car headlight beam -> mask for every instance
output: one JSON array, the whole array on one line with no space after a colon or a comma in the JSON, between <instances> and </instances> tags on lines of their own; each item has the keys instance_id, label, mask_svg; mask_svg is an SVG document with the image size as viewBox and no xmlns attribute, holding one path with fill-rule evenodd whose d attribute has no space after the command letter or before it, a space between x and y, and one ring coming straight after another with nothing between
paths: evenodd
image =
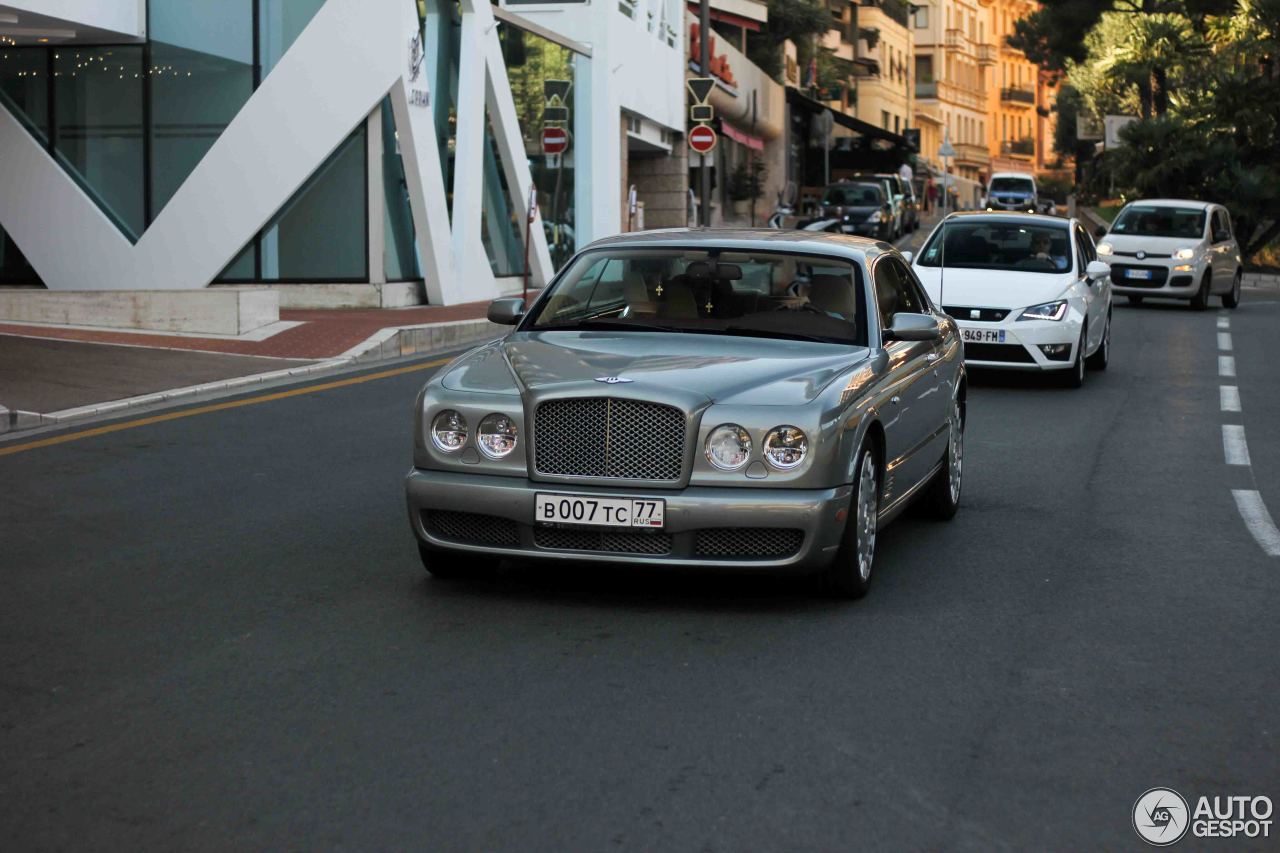
<instances>
[{"instance_id":1,"label":"car headlight beam","mask_svg":"<svg viewBox=\"0 0 1280 853\"><path fill-rule=\"evenodd\" d=\"M1104 241L1097 244L1096 251L1098 255L1112 255L1114 251L1113 245L1108 242Z\"/></svg>"},{"instance_id":2,"label":"car headlight beam","mask_svg":"<svg viewBox=\"0 0 1280 853\"><path fill-rule=\"evenodd\" d=\"M1027 308L1020 315L1018 320L1036 320L1061 321L1068 313L1068 304L1066 300L1058 300L1049 303L1045 303Z\"/></svg>"},{"instance_id":3,"label":"car headlight beam","mask_svg":"<svg viewBox=\"0 0 1280 853\"><path fill-rule=\"evenodd\" d=\"M453 453L463 448L468 441L468 426L464 417L457 410L446 409L439 412L432 421L431 432L432 441L439 450L446 453Z\"/></svg>"},{"instance_id":4,"label":"car headlight beam","mask_svg":"<svg viewBox=\"0 0 1280 853\"><path fill-rule=\"evenodd\" d=\"M738 470L746 464L751 454L752 444L750 437L743 427L731 423L718 426L709 433L705 445L705 454L708 461L718 469L728 471Z\"/></svg>"},{"instance_id":5,"label":"car headlight beam","mask_svg":"<svg viewBox=\"0 0 1280 853\"><path fill-rule=\"evenodd\" d=\"M764 441L763 450L764 457L772 466L781 470L791 470L800 465L807 455L808 443L805 433L797 427L782 424L769 432Z\"/></svg>"},{"instance_id":6,"label":"car headlight beam","mask_svg":"<svg viewBox=\"0 0 1280 853\"><path fill-rule=\"evenodd\" d=\"M1194 247L1186 247L1175 250L1172 254L1172 258L1176 260L1190 260L1195 257L1196 251Z\"/></svg>"},{"instance_id":7,"label":"car headlight beam","mask_svg":"<svg viewBox=\"0 0 1280 853\"><path fill-rule=\"evenodd\" d=\"M491 413L481 420L477 433L477 443L480 450L488 457L494 459L504 458L512 453L516 447L518 439L517 428L513 419L505 414Z\"/></svg>"}]
</instances>

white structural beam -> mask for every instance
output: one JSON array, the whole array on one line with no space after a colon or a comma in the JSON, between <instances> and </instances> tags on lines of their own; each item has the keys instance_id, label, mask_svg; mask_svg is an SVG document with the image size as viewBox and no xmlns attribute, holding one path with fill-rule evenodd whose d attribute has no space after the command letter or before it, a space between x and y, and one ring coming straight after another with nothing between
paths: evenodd
<instances>
[{"instance_id":1,"label":"white structural beam","mask_svg":"<svg viewBox=\"0 0 1280 853\"><path fill-rule=\"evenodd\" d=\"M440 305L491 297L497 291L481 235L482 186L486 101L494 102L501 126L499 143L509 185L528 193L529 171L488 3L464 3L462 63L457 111L455 220L451 236L441 158L426 79L408 62L419 25L414 0L328 0L255 92L134 246L7 110L0 110L0 147L6 179L0 182L0 221L50 289L190 289L207 285L359 124L367 120L384 96L390 94L429 301ZM550 276L550 264L541 226L535 224L531 254L537 284ZM353 54L350 44L377 46Z\"/></svg>"},{"instance_id":2,"label":"white structural beam","mask_svg":"<svg viewBox=\"0 0 1280 853\"><path fill-rule=\"evenodd\" d=\"M0 4L0 11L16 14L19 23L26 24L29 19L36 20L42 25L49 19L66 22L79 28L90 28L134 39L144 37L146 20L145 0L3 0Z\"/></svg>"}]
</instances>

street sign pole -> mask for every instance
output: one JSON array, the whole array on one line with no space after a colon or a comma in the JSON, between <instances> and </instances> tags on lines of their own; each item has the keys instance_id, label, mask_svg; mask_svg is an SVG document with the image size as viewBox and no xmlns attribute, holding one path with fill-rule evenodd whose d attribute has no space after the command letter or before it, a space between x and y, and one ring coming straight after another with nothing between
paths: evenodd
<instances>
[{"instance_id":1,"label":"street sign pole","mask_svg":"<svg viewBox=\"0 0 1280 853\"><path fill-rule=\"evenodd\" d=\"M711 78L710 67L710 27L709 0L701 0L699 11L699 71L702 76ZM700 184L700 210L703 227L710 227L711 223L711 173L708 152L701 155Z\"/></svg>"}]
</instances>

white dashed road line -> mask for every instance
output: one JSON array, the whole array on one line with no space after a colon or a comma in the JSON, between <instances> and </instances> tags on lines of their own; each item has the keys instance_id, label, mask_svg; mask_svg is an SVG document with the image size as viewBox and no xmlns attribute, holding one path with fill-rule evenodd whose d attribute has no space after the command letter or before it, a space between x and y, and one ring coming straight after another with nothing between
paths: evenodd
<instances>
[{"instance_id":1,"label":"white dashed road line","mask_svg":"<svg viewBox=\"0 0 1280 853\"><path fill-rule=\"evenodd\" d=\"M1230 328L1230 322L1229 318L1225 317L1219 317L1217 320L1217 328L1225 330Z\"/></svg>"},{"instance_id":2,"label":"white dashed road line","mask_svg":"<svg viewBox=\"0 0 1280 853\"><path fill-rule=\"evenodd\" d=\"M1230 332L1219 332L1217 335L1218 345L1218 349L1222 351L1232 351L1232 340Z\"/></svg>"},{"instance_id":3,"label":"white dashed road line","mask_svg":"<svg viewBox=\"0 0 1280 853\"><path fill-rule=\"evenodd\" d=\"M1280 533L1270 516L1259 492L1255 490L1233 490L1232 493L1239 511L1248 529L1265 553L1273 557L1280 556Z\"/></svg>"},{"instance_id":4,"label":"white dashed road line","mask_svg":"<svg viewBox=\"0 0 1280 853\"><path fill-rule=\"evenodd\" d=\"M1241 405L1238 386L1223 385L1220 388L1220 409L1224 412L1241 412Z\"/></svg>"},{"instance_id":5,"label":"white dashed road line","mask_svg":"<svg viewBox=\"0 0 1280 853\"><path fill-rule=\"evenodd\" d=\"M1233 377L1236 375L1235 368L1235 361L1233 356L1218 356L1218 372L1220 377Z\"/></svg>"},{"instance_id":6,"label":"white dashed road line","mask_svg":"<svg viewBox=\"0 0 1280 853\"><path fill-rule=\"evenodd\" d=\"M1225 460L1227 465L1250 466L1250 459L1243 426L1239 425L1223 424L1222 432Z\"/></svg>"}]
</instances>

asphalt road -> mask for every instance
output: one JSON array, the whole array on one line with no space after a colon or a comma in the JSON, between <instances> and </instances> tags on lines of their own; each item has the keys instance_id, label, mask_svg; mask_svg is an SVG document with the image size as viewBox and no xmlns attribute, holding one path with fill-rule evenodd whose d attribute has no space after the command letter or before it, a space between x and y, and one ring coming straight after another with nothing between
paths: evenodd
<instances>
[{"instance_id":1,"label":"asphalt road","mask_svg":"<svg viewBox=\"0 0 1280 853\"><path fill-rule=\"evenodd\" d=\"M858 604L821 599L806 581L513 565L491 582L446 583L423 577L405 517L400 481L409 463L410 406L425 371L194 416L0 456L0 837L8 849L864 849L1139 849L1129 810L1145 789L1169 785L1187 796L1265 794L1279 800L1280 558L1266 556L1246 529L1229 491L1251 481L1280 517L1280 387L1271 361L1280 303L1253 296L1230 318L1252 468L1224 465L1214 311L1117 307L1112 368L1075 392L1020 378L977 377L971 393L964 503L951 524L908 516L882 535L872 595Z\"/></svg>"}]
</instances>

